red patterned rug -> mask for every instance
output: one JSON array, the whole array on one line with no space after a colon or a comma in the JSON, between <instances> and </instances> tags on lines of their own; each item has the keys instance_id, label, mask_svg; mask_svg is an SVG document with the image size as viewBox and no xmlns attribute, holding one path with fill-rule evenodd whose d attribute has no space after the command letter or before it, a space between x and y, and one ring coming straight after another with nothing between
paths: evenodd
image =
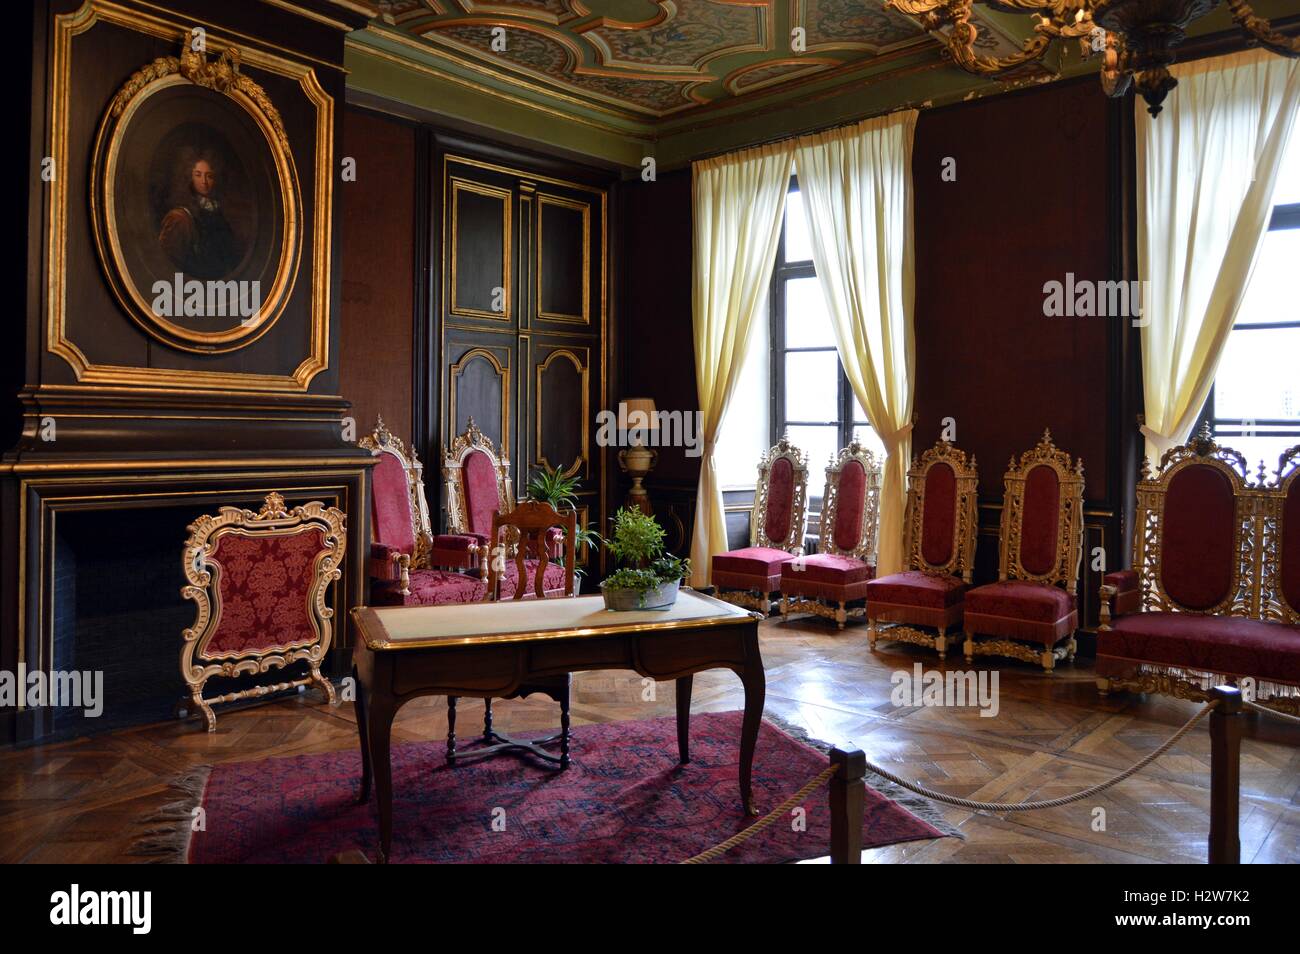
<instances>
[{"instance_id":1,"label":"red patterned rug","mask_svg":"<svg viewBox=\"0 0 1300 954\"><path fill-rule=\"evenodd\" d=\"M574 765L562 773L540 767L524 757L503 756L448 769L443 742L399 744L393 747L394 862L557 863L676 863L728 838L752 822L740 812L737 775L740 711L693 715L690 765L677 764L674 718L582 725L573 729ZM374 806L353 803L359 784L359 752L349 751L219 765L208 771L201 795L207 829L190 835L186 859L192 863L273 863L322 862L348 849L361 848L372 858L378 834ZM760 731L754 766L755 800L761 814L781 802L827 765L825 755L765 721ZM767 863L813 858L829 854L829 813L825 786L806 799L806 829L780 822L723 857L728 862ZM863 846L872 847L944 836L940 830L874 790L867 790Z\"/></svg>"}]
</instances>

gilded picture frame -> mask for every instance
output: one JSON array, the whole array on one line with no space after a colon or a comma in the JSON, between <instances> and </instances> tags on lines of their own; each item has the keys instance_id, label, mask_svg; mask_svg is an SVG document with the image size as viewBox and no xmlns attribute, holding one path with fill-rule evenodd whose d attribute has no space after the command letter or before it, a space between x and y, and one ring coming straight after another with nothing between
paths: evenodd
<instances>
[{"instance_id":1,"label":"gilded picture frame","mask_svg":"<svg viewBox=\"0 0 1300 954\"><path fill-rule=\"evenodd\" d=\"M261 85L242 73L240 49L230 46L214 57L187 45L178 56L161 57L136 71L111 100L96 135L91 187L91 215L97 253L114 295L128 315L155 339L180 350L219 353L246 347L270 329L283 312L293 288L301 255L302 200L297 172L281 116Z\"/></svg>"}]
</instances>

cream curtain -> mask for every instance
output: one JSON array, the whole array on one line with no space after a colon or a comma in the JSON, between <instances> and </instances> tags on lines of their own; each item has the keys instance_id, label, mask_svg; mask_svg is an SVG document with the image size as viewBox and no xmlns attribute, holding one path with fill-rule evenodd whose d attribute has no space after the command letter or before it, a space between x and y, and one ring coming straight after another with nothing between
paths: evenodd
<instances>
[{"instance_id":1,"label":"cream curtain","mask_svg":"<svg viewBox=\"0 0 1300 954\"><path fill-rule=\"evenodd\" d=\"M1268 224L1276 177L1300 107L1300 62L1260 50L1176 65L1170 69L1178 82L1158 117L1149 116L1140 98L1137 103L1139 276L1145 281L1141 336L1144 381L1146 454L1155 466L1165 451L1186 441L1207 398L1226 338L1231 330Z\"/></svg>"},{"instance_id":2,"label":"cream curtain","mask_svg":"<svg viewBox=\"0 0 1300 954\"><path fill-rule=\"evenodd\" d=\"M886 448L881 492L877 576L905 569L904 532L906 477L910 462L915 360L913 321L914 281L911 156L917 111L908 110L798 139L795 163L813 248L815 267L833 324L839 356L856 397Z\"/></svg>"},{"instance_id":3,"label":"cream curtain","mask_svg":"<svg viewBox=\"0 0 1300 954\"><path fill-rule=\"evenodd\" d=\"M752 340L756 314L763 304L773 267L792 168L794 144L787 141L693 163L693 321L697 390L702 416L703 446L691 551L693 585L702 586L709 582L711 556L727 549L723 501L714 458L717 439Z\"/></svg>"}]
</instances>

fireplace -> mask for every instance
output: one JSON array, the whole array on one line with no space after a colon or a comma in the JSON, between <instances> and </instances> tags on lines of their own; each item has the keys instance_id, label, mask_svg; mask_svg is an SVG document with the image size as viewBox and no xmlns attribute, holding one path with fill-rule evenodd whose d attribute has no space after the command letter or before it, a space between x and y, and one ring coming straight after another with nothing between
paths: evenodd
<instances>
[{"instance_id":1,"label":"fireplace","mask_svg":"<svg viewBox=\"0 0 1300 954\"><path fill-rule=\"evenodd\" d=\"M4 741L52 740L177 717L188 694L179 669L183 630L195 622L195 605L180 595L184 580L181 557L189 523L226 505L257 510L267 492L280 491L290 506L316 499L349 515L348 544L342 579L332 586L330 604L339 620L325 675L342 675L350 650L348 610L364 600L364 560L369 546L364 504L368 453L354 450L350 456L294 470L222 472L179 475L143 471L116 475L102 482L78 475L23 481L22 522L27 528L23 559L21 637L4 641L2 671L28 679L20 705L0 708ZM210 681L209 696L301 676L302 663L266 674ZM44 697L29 682L36 679Z\"/></svg>"}]
</instances>

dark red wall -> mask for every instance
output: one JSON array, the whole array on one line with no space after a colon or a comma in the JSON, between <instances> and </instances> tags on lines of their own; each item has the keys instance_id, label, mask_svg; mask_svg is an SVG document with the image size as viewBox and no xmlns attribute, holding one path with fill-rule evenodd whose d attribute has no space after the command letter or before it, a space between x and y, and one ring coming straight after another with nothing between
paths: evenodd
<instances>
[{"instance_id":1,"label":"dark red wall","mask_svg":"<svg viewBox=\"0 0 1300 954\"><path fill-rule=\"evenodd\" d=\"M695 382L691 294L692 251L691 176L689 169L661 174L655 182L631 181L621 187L622 240L618 320L621 337L620 388L610 399L640 396L653 396L659 409L692 412L699 408ZM662 448L652 481L698 481L698 458L687 458L681 448Z\"/></svg>"},{"instance_id":2,"label":"dark red wall","mask_svg":"<svg viewBox=\"0 0 1300 954\"><path fill-rule=\"evenodd\" d=\"M1109 279L1112 224L1108 211L1108 166L1113 145L1108 134L1108 101L1091 81L1057 85L921 113L914 145L916 288L915 325L917 358L915 447L923 449L939 437L941 418L956 418L956 444L978 456L982 497L1000 498L1008 458L1033 446L1048 426L1058 446L1084 459L1087 499L1106 497L1108 348L1111 318L1044 318L1042 285L1073 272L1077 279ZM941 181L941 163L946 156L956 159L956 182Z\"/></svg>"},{"instance_id":3,"label":"dark red wall","mask_svg":"<svg viewBox=\"0 0 1300 954\"><path fill-rule=\"evenodd\" d=\"M351 402L358 438L372 430L377 414L382 414L391 431L405 442L413 436L414 231L416 220L416 129L411 125L349 107L342 115L344 155L356 160L356 182L339 182L338 193L341 202L342 304L341 311L340 394Z\"/></svg>"}]
</instances>

